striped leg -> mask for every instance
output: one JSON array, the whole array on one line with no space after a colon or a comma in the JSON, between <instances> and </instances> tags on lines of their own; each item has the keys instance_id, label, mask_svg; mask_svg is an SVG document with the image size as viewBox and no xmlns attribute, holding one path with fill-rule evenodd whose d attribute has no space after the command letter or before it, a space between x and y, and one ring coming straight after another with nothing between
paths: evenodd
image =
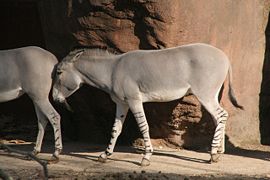
<instances>
[{"instance_id":1,"label":"striped leg","mask_svg":"<svg viewBox=\"0 0 270 180\"><path fill-rule=\"evenodd\" d=\"M214 118L216 123L216 127L214 135L212 142L211 155L211 162L217 162L219 158L220 155L218 154L221 154L225 152L225 132L226 122L228 118L228 114L222 107L218 107L216 110L215 116L214 114L213 117Z\"/></svg>"},{"instance_id":2,"label":"striped leg","mask_svg":"<svg viewBox=\"0 0 270 180\"><path fill-rule=\"evenodd\" d=\"M123 104L117 103L116 110L116 116L114 124L112 129L111 138L110 142L105 152L104 152L100 155L98 160L101 162L105 162L106 161L108 156L112 155L117 139L120 134L122 130L123 125L128 111L128 106L125 104Z\"/></svg>"},{"instance_id":3,"label":"striped leg","mask_svg":"<svg viewBox=\"0 0 270 180\"><path fill-rule=\"evenodd\" d=\"M50 103L49 100L44 100L34 101L33 99L33 101L35 105L44 116L48 119L52 126L54 131L55 141L55 151L53 155L52 160L59 160L59 156L62 150L62 142L61 131L60 116L53 107Z\"/></svg>"},{"instance_id":4,"label":"striped leg","mask_svg":"<svg viewBox=\"0 0 270 180\"><path fill-rule=\"evenodd\" d=\"M145 148L145 154L142 160L141 165L142 166L146 166L150 165L150 159L153 152L153 148L152 146L150 137L149 132L149 128L145 115L142 103L141 101L131 101L130 103L129 101L129 106L137 122L139 128L144 140Z\"/></svg>"},{"instance_id":5,"label":"striped leg","mask_svg":"<svg viewBox=\"0 0 270 180\"><path fill-rule=\"evenodd\" d=\"M53 109L52 109L51 113L49 115L49 120L53 127L55 139L55 151L53 155L53 158L57 160L59 159L59 156L62 151L62 143L61 128L61 124L60 122L61 118L59 114Z\"/></svg>"},{"instance_id":6,"label":"striped leg","mask_svg":"<svg viewBox=\"0 0 270 180\"><path fill-rule=\"evenodd\" d=\"M36 105L35 108L35 109L38 120L38 133L35 146L33 151L32 153L33 155L37 155L40 151L41 153L41 148L44 135L46 126L48 122L48 120L47 119L39 109Z\"/></svg>"},{"instance_id":7,"label":"striped leg","mask_svg":"<svg viewBox=\"0 0 270 180\"><path fill-rule=\"evenodd\" d=\"M216 162L219 160L220 156L220 154L224 153L225 149L225 130L226 122L228 118L228 113L219 105L217 95L216 98L208 98L200 96L197 95L197 96L199 100L202 104L212 116L213 119L216 126L215 131L212 142L211 147L211 157L210 162Z\"/></svg>"},{"instance_id":8,"label":"striped leg","mask_svg":"<svg viewBox=\"0 0 270 180\"><path fill-rule=\"evenodd\" d=\"M217 152L220 154L224 153L225 151L225 136L226 122L228 118L228 114L227 111L220 107L218 110L219 112L217 116L217 122L219 122L223 124L224 124L224 129L221 137L222 137L221 141L221 145L218 150Z\"/></svg>"}]
</instances>

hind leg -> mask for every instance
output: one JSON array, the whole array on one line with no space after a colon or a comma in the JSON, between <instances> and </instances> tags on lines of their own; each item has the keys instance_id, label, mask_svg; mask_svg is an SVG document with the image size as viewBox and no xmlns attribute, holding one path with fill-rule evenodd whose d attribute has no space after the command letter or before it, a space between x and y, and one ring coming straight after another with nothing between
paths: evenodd
<instances>
[{"instance_id":1,"label":"hind leg","mask_svg":"<svg viewBox=\"0 0 270 180\"><path fill-rule=\"evenodd\" d=\"M221 154L225 152L225 132L226 122L228 117L228 113L221 107L218 107L216 110L215 117L213 117L213 118L217 124L216 123L216 127L214 135L212 142L211 153L211 162L217 162L218 160L219 154Z\"/></svg>"},{"instance_id":2,"label":"hind leg","mask_svg":"<svg viewBox=\"0 0 270 180\"><path fill-rule=\"evenodd\" d=\"M142 102L137 100L133 100L128 102L130 108L136 120L136 121L144 140L145 149L145 153L143 158L141 162L141 166L146 166L150 165L150 159L152 155L153 151L153 147L152 146L150 137L149 132L149 126L146 119L143 107Z\"/></svg>"},{"instance_id":3,"label":"hind leg","mask_svg":"<svg viewBox=\"0 0 270 180\"><path fill-rule=\"evenodd\" d=\"M44 135L46 126L47 126L48 121L46 117L46 116L43 115L43 114L35 104L35 109L38 120L38 133L35 146L33 151L32 153L33 155L37 155L40 151L41 153L41 148Z\"/></svg>"},{"instance_id":4,"label":"hind leg","mask_svg":"<svg viewBox=\"0 0 270 180\"><path fill-rule=\"evenodd\" d=\"M222 131L223 133L221 135L221 142L220 146L217 151L217 153L222 154L225 152L225 136L226 122L228 118L228 114L226 110L221 107L219 107L217 111L218 111L218 114L215 119L217 119L217 122L220 123L224 124L224 130Z\"/></svg>"},{"instance_id":5,"label":"hind leg","mask_svg":"<svg viewBox=\"0 0 270 180\"><path fill-rule=\"evenodd\" d=\"M50 103L48 99L43 99L41 100L33 100L33 101L35 105L44 116L48 119L52 126L54 131L55 141L55 151L53 155L53 158L56 160L60 159L59 158L59 156L62 150L62 140L61 131L60 116L53 107Z\"/></svg>"},{"instance_id":6,"label":"hind leg","mask_svg":"<svg viewBox=\"0 0 270 180\"><path fill-rule=\"evenodd\" d=\"M212 116L213 119L216 126L212 142L211 147L211 162L216 162L219 160L220 154L224 153L225 151L225 132L226 122L228 118L228 113L219 105L218 101L214 98L206 100L206 99L201 100L203 99L198 98L199 100L207 110Z\"/></svg>"}]
</instances>

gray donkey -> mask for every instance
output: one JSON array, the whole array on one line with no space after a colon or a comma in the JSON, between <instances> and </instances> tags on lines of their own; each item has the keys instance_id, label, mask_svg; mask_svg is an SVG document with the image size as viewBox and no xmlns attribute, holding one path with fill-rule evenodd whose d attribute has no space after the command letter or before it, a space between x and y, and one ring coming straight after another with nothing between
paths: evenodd
<instances>
[{"instance_id":1,"label":"gray donkey","mask_svg":"<svg viewBox=\"0 0 270 180\"><path fill-rule=\"evenodd\" d=\"M7 50L0 50L0 102L3 102L15 99L19 97L25 93L32 99L35 109L38 120L38 127L39 129L37 137L36 144L32 153L36 155L41 151L41 147L46 125L48 121L52 124L54 130L55 138L55 151L53 155L53 160L58 160L59 155L62 149L62 143L60 123L60 117L51 104L48 98L49 94L52 84L52 74L55 66L58 62L55 56L49 52L45 50L38 47L31 46L22 48Z\"/></svg>"},{"instance_id":2,"label":"gray donkey","mask_svg":"<svg viewBox=\"0 0 270 180\"><path fill-rule=\"evenodd\" d=\"M158 102L171 101L183 97L188 91L193 93L213 117L216 127L212 143L211 156L211 162L216 162L220 154L224 153L225 125L228 114L219 104L218 99L219 92L229 72L229 97L235 107L242 108L236 101L231 84L232 78L230 62L225 54L220 50L212 46L204 44L191 44L172 48L157 50L141 50L133 51L119 55L111 54L103 50L79 49L70 52L57 67L56 72L55 83L53 86L53 97L55 101L62 102L66 102L66 98L76 91L83 83L99 88L110 94L111 98L116 104L116 115L115 122L112 129L112 136L109 144L105 152L100 155L99 160L105 162L108 156L112 154L117 138L121 132L123 124L125 120L128 109L133 113L144 139L145 147L145 154L140 165L145 166L150 165L150 158L153 152L149 134L149 127L145 115L143 107L143 102Z\"/></svg>"}]
</instances>

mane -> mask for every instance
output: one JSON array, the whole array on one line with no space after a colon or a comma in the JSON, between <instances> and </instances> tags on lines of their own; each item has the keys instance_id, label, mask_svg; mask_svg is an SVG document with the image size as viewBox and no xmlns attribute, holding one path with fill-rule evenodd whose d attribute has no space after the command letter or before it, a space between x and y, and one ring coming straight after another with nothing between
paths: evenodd
<instances>
[{"instance_id":1,"label":"mane","mask_svg":"<svg viewBox=\"0 0 270 180\"><path fill-rule=\"evenodd\" d=\"M78 52L80 51L84 51L82 55L83 56L90 56L92 58L96 59L102 57L111 57L117 55L114 53L112 53L107 50L98 48L90 49L92 48L77 48L73 50L68 54L70 55L74 55Z\"/></svg>"}]
</instances>

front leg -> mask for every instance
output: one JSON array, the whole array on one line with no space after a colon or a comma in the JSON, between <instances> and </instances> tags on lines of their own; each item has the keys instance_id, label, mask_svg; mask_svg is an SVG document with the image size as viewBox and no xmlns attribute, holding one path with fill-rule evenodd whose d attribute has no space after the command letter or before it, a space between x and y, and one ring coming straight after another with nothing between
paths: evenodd
<instances>
[{"instance_id":1,"label":"front leg","mask_svg":"<svg viewBox=\"0 0 270 180\"><path fill-rule=\"evenodd\" d=\"M144 140L145 150L145 154L141 162L141 166L146 166L150 165L150 159L152 155L153 151L153 147L152 146L150 137L149 132L149 126L146 119L142 103L142 101L131 101L129 102L129 106L135 118L139 128Z\"/></svg>"},{"instance_id":2,"label":"front leg","mask_svg":"<svg viewBox=\"0 0 270 180\"><path fill-rule=\"evenodd\" d=\"M108 156L112 155L117 139L120 134L122 130L123 125L128 111L128 106L125 104L117 103L116 106L116 116L114 124L112 130L110 142L105 152L104 152L100 155L98 160L101 162L106 162Z\"/></svg>"}]
</instances>

